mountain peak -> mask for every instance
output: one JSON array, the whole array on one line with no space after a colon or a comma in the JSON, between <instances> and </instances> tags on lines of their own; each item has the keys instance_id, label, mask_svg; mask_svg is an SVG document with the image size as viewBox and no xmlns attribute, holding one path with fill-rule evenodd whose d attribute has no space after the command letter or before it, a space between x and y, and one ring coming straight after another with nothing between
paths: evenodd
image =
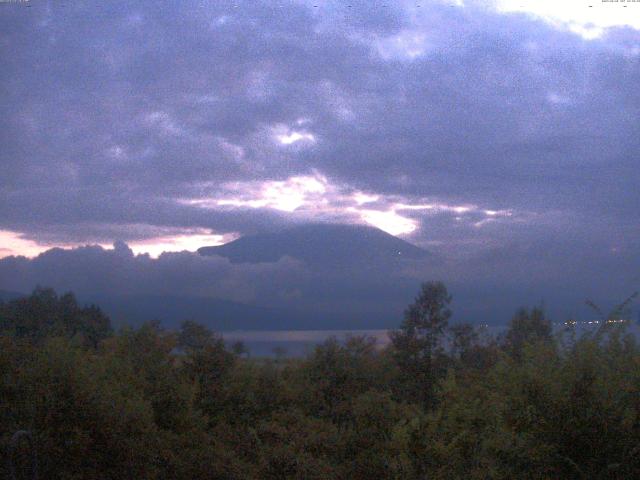
<instances>
[{"instance_id":1,"label":"mountain peak","mask_svg":"<svg viewBox=\"0 0 640 480\"><path fill-rule=\"evenodd\" d=\"M276 233L264 233L245 236L223 245L199 248L198 253L205 256L216 255L228 258L232 263L249 263L274 262L285 256L296 258L312 266L326 266L362 264L383 262L423 258L429 255L425 250L376 228L362 225L328 224L305 224L286 229Z\"/></svg>"}]
</instances>

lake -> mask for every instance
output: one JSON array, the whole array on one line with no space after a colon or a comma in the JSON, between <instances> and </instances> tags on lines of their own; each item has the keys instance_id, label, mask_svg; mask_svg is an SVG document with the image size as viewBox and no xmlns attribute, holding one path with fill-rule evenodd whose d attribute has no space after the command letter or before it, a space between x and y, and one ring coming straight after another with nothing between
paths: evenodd
<instances>
[{"instance_id":1,"label":"lake","mask_svg":"<svg viewBox=\"0 0 640 480\"><path fill-rule=\"evenodd\" d=\"M242 341L249 350L251 356L258 357L274 357L276 348L281 350L286 357L301 357L313 351L314 347L332 337L342 341L349 336L367 336L375 338L377 346L381 348L389 343L388 330L374 329L370 330L298 330L244 331L240 330L223 332L222 334L225 341L230 344L236 341ZM505 325L485 325L477 327L481 335L487 335L496 336L507 329ZM577 334L595 331L600 326L595 322L581 322L575 326ZM627 321L626 326L629 332L634 334L638 338L640 334L640 328L638 324ZM554 330L558 332L565 328L565 324L559 323L554 325ZM620 325L611 325L615 327Z\"/></svg>"}]
</instances>

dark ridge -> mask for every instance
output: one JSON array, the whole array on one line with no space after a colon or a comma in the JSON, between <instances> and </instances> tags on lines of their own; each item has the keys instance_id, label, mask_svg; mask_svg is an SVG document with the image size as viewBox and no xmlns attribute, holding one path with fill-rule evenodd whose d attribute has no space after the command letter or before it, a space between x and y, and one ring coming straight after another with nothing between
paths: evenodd
<instances>
[{"instance_id":1,"label":"dark ridge","mask_svg":"<svg viewBox=\"0 0 640 480\"><path fill-rule=\"evenodd\" d=\"M8 302L16 299L28 296L27 294L22 293L13 291L1 290L0 291L0 301Z\"/></svg>"},{"instance_id":2,"label":"dark ridge","mask_svg":"<svg viewBox=\"0 0 640 480\"><path fill-rule=\"evenodd\" d=\"M206 256L216 255L228 258L232 263L249 263L274 262L285 256L296 258L310 265L324 266L347 265L385 262L406 259L416 259L425 258L430 255L427 251L376 228L358 225L318 224L309 224L291 228L277 233L267 233L245 236L221 246L202 247L198 250L199 254Z\"/></svg>"},{"instance_id":3,"label":"dark ridge","mask_svg":"<svg viewBox=\"0 0 640 480\"><path fill-rule=\"evenodd\" d=\"M109 315L115 327L130 326L136 327L149 320L158 320L166 328L176 329L184 319L194 320L216 331L243 330L315 330L330 329L387 328L397 320L397 313L386 309L359 315L346 312L328 313L311 309L301 309L281 307L269 307L239 303L231 301L209 298L160 295L111 296L105 295L92 295L81 298L82 302L96 303Z\"/></svg>"}]
</instances>

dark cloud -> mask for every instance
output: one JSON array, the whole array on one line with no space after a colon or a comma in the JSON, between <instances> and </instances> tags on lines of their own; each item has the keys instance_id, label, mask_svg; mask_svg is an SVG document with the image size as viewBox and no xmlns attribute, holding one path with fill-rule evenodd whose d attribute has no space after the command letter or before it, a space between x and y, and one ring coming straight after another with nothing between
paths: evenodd
<instances>
[{"instance_id":1,"label":"dark cloud","mask_svg":"<svg viewBox=\"0 0 640 480\"><path fill-rule=\"evenodd\" d=\"M236 181L245 186L319 172L340 193L360 191L381 196L376 208L389 209L395 204L474 205L472 212L397 210L421 227L406 238L449 257L469 262L452 270L478 279L492 261L511 259L528 267L539 264L542 284L552 277L568 279L568 271L595 279L598 268L615 264L617 278L629 285L638 269L639 205L640 98L636 87L640 73L639 32L629 28L609 29L602 38L590 40L525 15L501 14L470 0L459 8L435 1L424 5L353 2L351 9L339 2L250 2L190 2L31 2L30 8L11 4L0 10L1 99L0 106L0 230L11 230L44 244L131 241L192 229L248 233L304 220L310 213L290 213L267 208L204 208L184 200L222 197ZM592 267L557 269L559 259L576 266L594 259ZM485 211L509 211L511 215L489 218ZM354 215L330 214L330 219L354 220ZM331 200L335 207L350 204L343 197ZM279 144L277 137L294 140L296 132L303 140ZM515 267L504 264L505 283Z\"/></svg>"},{"instance_id":2,"label":"dark cloud","mask_svg":"<svg viewBox=\"0 0 640 480\"><path fill-rule=\"evenodd\" d=\"M306 268L297 261L286 257L274 263L232 265L227 259L216 257L204 257L188 252L165 253L155 260L147 255L135 255L125 243L118 241L111 250L96 246L89 246L72 249L52 249L32 259L21 257L10 257L0 260L0 274L3 289L27 292L39 284L53 287L61 291L73 291L82 295L93 294L116 295L164 295L205 297L232 300L247 303L264 302L265 298L281 296L304 278Z\"/></svg>"},{"instance_id":3,"label":"dark cloud","mask_svg":"<svg viewBox=\"0 0 640 480\"><path fill-rule=\"evenodd\" d=\"M444 280L453 293L455 318L459 321L498 323L505 322L518 306L543 303L554 319L562 320L581 311L585 298L590 298L609 308L633 291L633 279L621 274L638 249L610 252L607 245L599 245L595 250L588 239L563 240L557 237L543 237L529 234L516 236L509 245L468 245L470 253L462 258L436 258L430 255L420 260L354 264L346 268L327 268L286 256L275 262L234 264L219 256L202 256L188 251L164 253L156 259L145 254L135 255L125 243L117 242L112 249L95 246L48 250L32 259L12 256L0 259L0 291L29 292L38 285L49 285L61 292L74 291L83 299L97 299L130 321L140 313L135 300L153 299L150 304L161 314L163 302L159 298L173 299L185 310L161 315L174 323L191 313L198 314L203 321L216 321L215 325L233 329L245 324L240 316L219 319L218 311L208 312L205 301L231 301L287 313L275 314L266 309L264 322L251 326L263 328L277 328L279 319L288 319L287 328L306 328L373 326L390 328L396 325L423 280L433 278ZM589 245L595 253L588 257L577 254L567 259L566 250L573 248L584 252L584 244ZM192 309L190 302L206 306ZM593 278L593 270L599 271L599 277Z\"/></svg>"},{"instance_id":4,"label":"dark cloud","mask_svg":"<svg viewBox=\"0 0 640 480\"><path fill-rule=\"evenodd\" d=\"M316 268L299 260L285 256L274 262L233 264L225 258L214 256L203 256L188 251L164 253L156 259L145 254L135 255L125 243L117 242L110 250L96 245L67 249L51 249L33 258L9 256L0 260L0 290L23 292L29 292L38 285L48 285L60 291L73 291L83 299L101 299L108 307L116 302L118 312L130 299L159 298L173 298L181 305L188 306L190 299L200 305L204 300L237 302L266 309L262 328L275 328L280 320L267 309L283 312L281 321L288 320L290 328L336 326L342 321L351 326L368 319L379 326L393 327L417 286L417 280L386 264L374 265L362 265L358 268L338 271L332 269ZM200 311L202 321L225 320L229 329L244 325L242 315L219 320L219 312ZM136 318L136 307L130 307L123 312L124 319ZM190 311L186 306L184 312L178 314L184 317ZM183 318L169 318L173 323ZM164 302L157 300L158 306Z\"/></svg>"}]
</instances>

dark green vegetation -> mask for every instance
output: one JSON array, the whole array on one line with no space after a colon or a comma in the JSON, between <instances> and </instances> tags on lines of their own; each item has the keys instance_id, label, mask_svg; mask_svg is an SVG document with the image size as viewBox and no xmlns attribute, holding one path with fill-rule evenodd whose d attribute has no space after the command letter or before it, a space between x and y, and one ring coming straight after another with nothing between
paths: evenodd
<instances>
[{"instance_id":1,"label":"dark green vegetation","mask_svg":"<svg viewBox=\"0 0 640 480\"><path fill-rule=\"evenodd\" d=\"M221 338L195 322L184 322L179 332L165 331L155 322L113 333L106 317L96 307L80 308L71 294L58 297L51 290L37 289L30 298L13 300L0 306L0 445L4 459L12 433L25 428L32 431L39 450L41 479L385 479L640 478L640 351L631 335L626 335L620 324L605 324L599 333L578 338L569 331L555 338L542 310L519 310L503 338L488 338L468 325L449 325L451 299L442 283L426 283L385 350L378 350L371 339L355 337L343 342L328 340L305 359L250 359L240 344L227 348ZM2 462L0 478L7 478L6 464Z\"/></svg>"}]
</instances>

